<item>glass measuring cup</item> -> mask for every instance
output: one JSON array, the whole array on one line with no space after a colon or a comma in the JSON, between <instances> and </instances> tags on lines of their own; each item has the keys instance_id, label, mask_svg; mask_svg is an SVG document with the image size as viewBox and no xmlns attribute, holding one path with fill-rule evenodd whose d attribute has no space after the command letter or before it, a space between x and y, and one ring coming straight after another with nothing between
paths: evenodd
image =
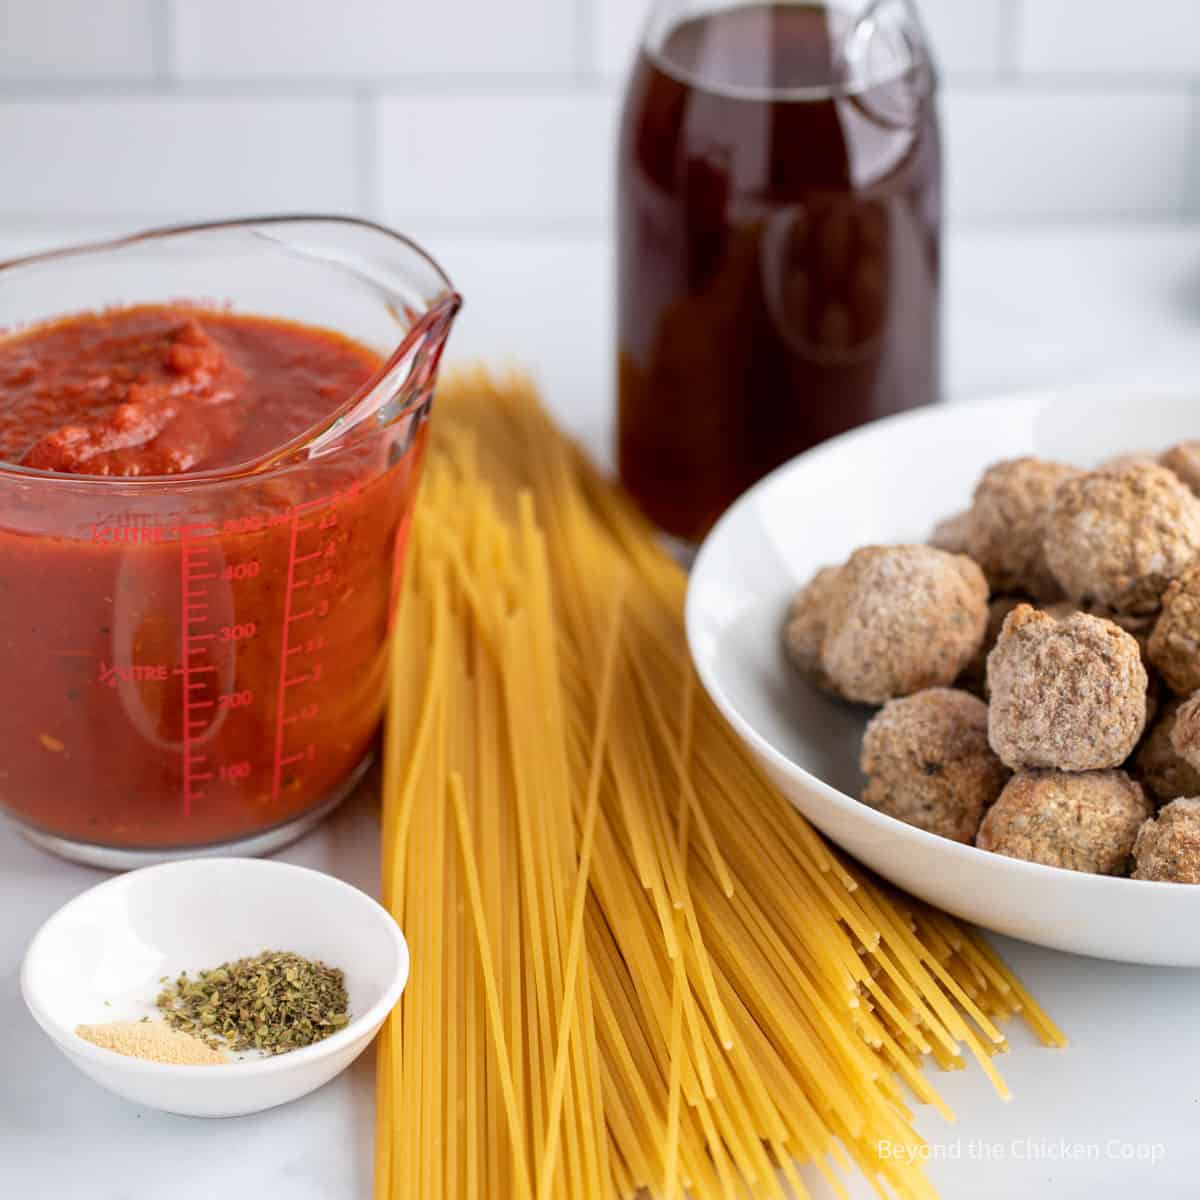
<instances>
[{"instance_id":1,"label":"glass measuring cup","mask_svg":"<svg viewBox=\"0 0 1200 1200\"><path fill-rule=\"evenodd\" d=\"M130 479L60 474L0 462L0 806L35 843L64 856L102 866L127 867L200 852L264 853L301 834L350 792L366 769L384 700L388 633L441 353L460 300L441 268L414 243L380 226L344 218L298 217L254 219L175 228L0 264L0 328L11 329L70 313L187 300L334 330L380 352L382 365L370 381L310 429L253 461L229 468Z\"/></svg>"}]
</instances>

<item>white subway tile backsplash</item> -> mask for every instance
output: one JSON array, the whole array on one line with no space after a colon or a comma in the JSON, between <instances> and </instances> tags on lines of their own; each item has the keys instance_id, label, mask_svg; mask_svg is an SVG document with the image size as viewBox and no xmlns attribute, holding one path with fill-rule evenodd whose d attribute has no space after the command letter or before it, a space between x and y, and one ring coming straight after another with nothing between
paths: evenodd
<instances>
[{"instance_id":1,"label":"white subway tile backsplash","mask_svg":"<svg viewBox=\"0 0 1200 1200\"><path fill-rule=\"evenodd\" d=\"M1006 35L1011 6L1019 0L917 0L917 6L930 37L939 66L946 73L993 72L1007 63ZM629 70L651 0L592 0L594 23L592 38L596 69L605 76L621 77Z\"/></svg>"},{"instance_id":2,"label":"white subway tile backsplash","mask_svg":"<svg viewBox=\"0 0 1200 1200\"><path fill-rule=\"evenodd\" d=\"M951 88L945 94L943 108L949 180L949 211L953 217L971 220L1013 217L1172 216L1181 214L1186 198L1191 124L1191 97L1185 90L1157 92L1117 91L1069 92L1047 89L965 91Z\"/></svg>"},{"instance_id":3,"label":"white subway tile backsplash","mask_svg":"<svg viewBox=\"0 0 1200 1200\"><path fill-rule=\"evenodd\" d=\"M930 38L939 68L946 74L994 72L1007 65L1006 36L1011 7L1018 0L916 0L916 4Z\"/></svg>"},{"instance_id":4,"label":"white subway tile backsplash","mask_svg":"<svg viewBox=\"0 0 1200 1200\"><path fill-rule=\"evenodd\" d=\"M173 66L181 78L288 78L343 77L362 79L407 75L569 72L573 67L575 5L564 0L437 0L432 4L407 0L245 0L172 0Z\"/></svg>"},{"instance_id":5,"label":"white subway tile backsplash","mask_svg":"<svg viewBox=\"0 0 1200 1200\"><path fill-rule=\"evenodd\" d=\"M541 362L540 379L553 412L573 434L587 438L593 446L607 445L612 413L612 331L613 255L605 237L595 235L538 237L426 233L420 229L411 230L438 260L467 301L448 341L448 366L474 362ZM587 379L581 379L580 363L589 364Z\"/></svg>"},{"instance_id":6,"label":"white subway tile backsplash","mask_svg":"<svg viewBox=\"0 0 1200 1200\"><path fill-rule=\"evenodd\" d=\"M113 220L300 207L377 211L396 221L469 237L485 232L606 231L610 218L614 128L620 90L652 0L257 0L0 0L0 221ZM925 19L943 76L950 214L955 221L1200 215L1200 112L1200 0L914 0ZM715 0L688 0L695 12Z\"/></svg>"},{"instance_id":7,"label":"white subway tile backsplash","mask_svg":"<svg viewBox=\"0 0 1200 1200\"><path fill-rule=\"evenodd\" d=\"M1024 0L1019 45L1019 66L1028 71L1091 72L1142 74L1200 72L1200 4L1195 0L1140 0L1136 5L1125 0Z\"/></svg>"},{"instance_id":8,"label":"white subway tile backsplash","mask_svg":"<svg viewBox=\"0 0 1200 1200\"><path fill-rule=\"evenodd\" d=\"M532 93L480 93L440 96L415 94L386 96L377 101L375 173L380 185L380 208L387 218L400 223L418 220L447 229L600 227L609 213L617 99L612 93L596 91L549 91Z\"/></svg>"},{"instance_id":9,"label":"white subway tile backsplash","mask_svg":"<svg viewBox=\"0 0 1200 1200\"><path fill-rule=\"evenodd\" d=\"M4 187L0 189L0 213L35 217L96 215L195 216L279 210L353 210L358 202L352 101L342 100L140 97L7 100L0 104L0 160L3 164Z\"/></svg>"},{"instance_id":10,"label":"white subway tile backsplash","mask_svg":"<svg viewBox=\"0 0 1200 1200\"><path fill-rule=\"evenodd\" d=\"M591 0L593 23L590 40L596 70L607 77L623 77L631 69L652 0Z\"/></svg>"},{"instance_id":11,"label":"white subway tile backsplash","mask_svg":"<svg viewBox=\"0 0 1200 1200\"><path fill-rule=\"evenodd\" d=\"M31 80L60 80L141 79L150 77L155 71L152 28L151 0L0 0L0 82Z\"/></svg>"}]
</instances>

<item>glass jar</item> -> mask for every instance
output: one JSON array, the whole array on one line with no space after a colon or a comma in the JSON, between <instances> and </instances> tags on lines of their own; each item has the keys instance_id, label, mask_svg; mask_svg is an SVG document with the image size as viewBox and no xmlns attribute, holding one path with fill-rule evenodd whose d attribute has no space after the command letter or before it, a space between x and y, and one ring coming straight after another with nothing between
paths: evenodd
<instances>
[{"instance_id":1,"label":"glass jar","mask_svg":"<svg viewBox=\"0 0 1200 1200\"><path fill-rule=\"evenodd\" d=\"M618 160L618 322L619 462L622 479L655 523L684 542L696 542L737 495L780 463L825 439L869 420L933 402L938 396L941 169L934 72L918 18L907 0L764 2L657 0L625 96Z\"/></svg>"}]
</instances>

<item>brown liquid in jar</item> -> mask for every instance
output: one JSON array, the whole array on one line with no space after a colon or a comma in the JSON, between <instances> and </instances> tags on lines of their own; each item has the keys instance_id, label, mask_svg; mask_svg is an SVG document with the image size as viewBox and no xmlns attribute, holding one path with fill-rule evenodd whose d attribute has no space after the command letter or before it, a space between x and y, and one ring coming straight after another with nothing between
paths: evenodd
<instances>
[{"instance_id":1,"label":"brown liquid in jar","mask_svg":"<svg viewBox=\"0 0 1200 1200\"><path fill-rule=\"evenodd\" d=\"M673 28L656 54L642 52L626 93L618 163L619 462L622 478L653 521L678 538L698 540L741 491L794 454L866 421L932 402L938 397L940 152L929 65L901 70L861 88L833 85L845 47L839 14L811 4L754 4L687 20Z\"/></svg>"}]
</instances>

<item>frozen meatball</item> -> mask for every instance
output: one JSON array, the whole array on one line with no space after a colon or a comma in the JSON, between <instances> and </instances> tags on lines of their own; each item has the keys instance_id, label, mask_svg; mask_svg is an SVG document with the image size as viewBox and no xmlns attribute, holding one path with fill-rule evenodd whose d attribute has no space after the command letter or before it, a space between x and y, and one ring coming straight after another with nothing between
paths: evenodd
<instances>
[{"instance_id":1,"label":"frozen meatball","mask_svg":"<svg viewBox=\"0 0 1200 1200\"><path fill-rule=\"evenodd\" d=\"M868 724L862 744L861 767L868 779L862 798L867 805L918 828L967 844L973 841L984 811L995 801L1010 774L987 744L987 706L978 698L958 689L934 688L888 702Z\"/></svg>"},{"instance_id":2,"label":"frozen meatball","mask_svg":"<svg viewBox=\"0 0 1200 1200\"><path fill-rule=\"evenodd\" d=\"M1110 621L1077 612L1062 621L1023 604L1010 613L988 660L989 736L994 751L1013 769L1045 767L1066 771L1085 771L1120 766L1132 752L1145 726L1148 680L1136 640Z\"/></svg>"},{"instance_id":3,"label":"frozen meatball","mask_svg":"<svg viewBox=\"0 0 1200 1200\"><path fill-rule=\"evenodd\" d=\"M1160 457L1161 464L1170 470L1196 495L1200 495L1200 441L1186 441L1170 448Z\"/></svg>"},{"instance_id":4,"label":"frozen meatball","mask_svg":"<svg viewBox=\"0 0 1200 1200\"><path fill-rule=\"evenodd\" d=\"M1200 691L1180 704L1177 709L1170 733L1171 745L1184 761L1200 770Z\"/></svg>"},{"instance_id":5,"label":"frozen meatball","mask_svg":"<svg viewBox=\"0 0 1200 1200\"><path fill-rule=\"evenodd\" d=\"M800 673L811 682L827 689L832 687L820 665L820 656L830 610L838 591L841 567L826 567L819 570L794 598L789 608L784 630L784 644L790 660Z\"/></svg>"},{"instance_id":6,"label":"frozen meatball","mask_svg":"<svg viewBox=\"0 0 1200 1200\"><path fill-rule=\"evenodd\" d=\"M1161 808L1156 818L1144 823L1137 834L1133 850L1135 865L1132 875L1136 879L1195 884L1200 882L1200 798L1179 798Z\"/></svg>"},{"instance_id":7,"label":"frozen meatball","mask_svg":"<svg viewBox=\"0 0 1200 1200\"><path fill-rule=\"evenodd\" d=\"M1193 566L1168 585L1162 597L1162 609L1148 641L1148 657L1170 688L1179 695L1189 695L1200 688L1200 566Z\"/></svg>"},{"instance_id":8,"label":"frozen meatball","mask_svg":"<svg viewBox=\"0 0 1200 1200\"><path fill-rule=\"evenodd\" d=\"M1170 470L1154 464L1139 463L1105 468L1063 482L1055 494L1045 525L1045 553L1049 567L1067 595L1085 606L1100 604L1126 614L1153 613L1158 609L1161 595L1170 581L1183 573L1200 555L1200 501Z\"/></svg>"},{"instance_id":9,"label":"frozen meatball","mask_svg":"<svg viewBox=\"0 0 1200 1200\"><path fill-rule=\"evenodd\" d=\"M985 850L1046 865L1097 874L1120 875L1128 873L1134 842L1141 824L1153 815L1153 807L1140 786L1119 769L1073 773L1035 769L1014 775L981 823L975 844Z\"/></svg>"},{"instance_id":10,"label":"frozen meatball","mask_svg":"<svg viewBox=\"0 0 1200 1200\"><path fill-rule=\"evenodd\" d=\"M1120 467L1147 463L1154 464L1159 462L1159 458L1154 453L1145 451L1140 452L1132 451L1115 455L1102 461L1098 466L1103 468Z\"/></svg>"},{"instance_id":11,"label":"frozen meatball","mask_svg":"<svg viewBox=\"0 0 1200 1200\"><path fill-rule=\"evenodd\" d=\"M934 528L929 539L929 545L953 554L965 553L967 545L967 532L970 521L970 513L965 511L943 519Z\"/></svg>"},{"instance_id":12,"label":"frozen meatball","mask_svg":"<svg viewBox=\"0 0 1200 1200\"><path fill-rule=\"evenodd\" d=\"M965 668L956 685L976 695L987 698L986 675L987 658L997 639L1009 613L1026 601L1020 597L1000 596L990 600L988 606L988 617L984 637L977 651Z\"/></svg>"},{"instance_id":13,"label":"frozen meatball","mask_svg":"<svg viewBox=\"0 0 1200 1200\"><path fill-rule=\"evenodd\" d=\"M838 693L850 700L877 704L930 687L951 685L981 643L987 621L987 584L978 566L968 558L922 545L868 546L854 552L843 569L821 649L820 665Z\"/></svg>"},{"instance_id":14,"label":"frozen meatball","mask_svg":"<svg viewBox=\"0 0 1200 1200\"><path fill-rule=\"evenodd\" d=\"M1134 759L1133 768L1139 779L1158 802L1162 803L1184 796L1200 796L1200 771L1181 757L1172 744L1171 735L1181 700L1175 699L1168 702L1138 749Z\"/></svg>"},{"instance_id":15,"label":"frozen meatball","mask_svg":"<svg viewBox=\"0 0 1200 1200\"><path fill-rule=\"evenodd\" d=\"M1060 483L1082 473L1075 467L1030 457L998 462L985 472L975 490L974 501L967 518L965 552L981 566L993 592L1021 592L1037 600L1052 601L1064 594L1048 567L1043 550L1043 531L1045 516Z\"/></svg>"}]
</instances>

